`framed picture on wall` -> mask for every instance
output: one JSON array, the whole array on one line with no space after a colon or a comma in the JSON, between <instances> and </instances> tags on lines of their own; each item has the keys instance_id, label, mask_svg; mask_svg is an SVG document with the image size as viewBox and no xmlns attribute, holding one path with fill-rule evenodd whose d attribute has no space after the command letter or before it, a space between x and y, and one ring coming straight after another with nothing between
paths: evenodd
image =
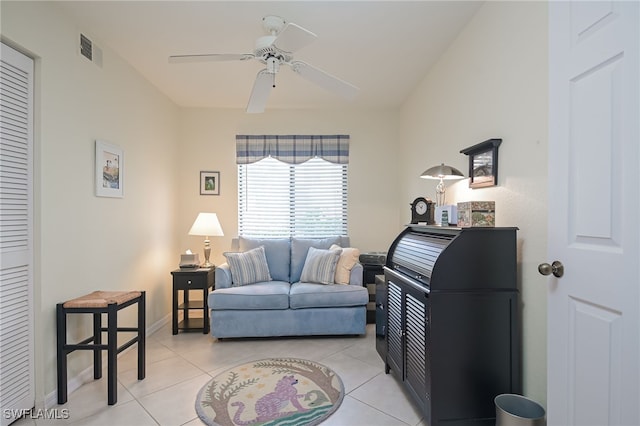
<instances>
[{"instance_id":1,"label":"framed picture on wall","mask_svg":"<svg viewBox=\"0 0 640 426\"><path fill-rule=\"evenodd\" d=\"M220 195L220 172L216 171L200 171L200 195Z\"/></svg>"},{"instance_id":2,"label":"framed picture on wall","mask_svg":"<svg viewBox=\"0 0 640 426\"><path fill-rule=\"evenodd\" d=\"M502 142L502 139L490 139L473 146L462 150L460 152L469 156L469 188L478 188L496 186L498 181L498 148Z\"/></svg>"},{"instance_id":3,"label":"framed picture on wall","mask_svg":"<svg viewBox=\"0 0 640 426\"><path fill-rule=\"evenodd\" d=\"M123 198L124 173L124 158L123 151L119 146L100 140L95 140L95 188L96 196Z\"/></svg>"}]
</instances>

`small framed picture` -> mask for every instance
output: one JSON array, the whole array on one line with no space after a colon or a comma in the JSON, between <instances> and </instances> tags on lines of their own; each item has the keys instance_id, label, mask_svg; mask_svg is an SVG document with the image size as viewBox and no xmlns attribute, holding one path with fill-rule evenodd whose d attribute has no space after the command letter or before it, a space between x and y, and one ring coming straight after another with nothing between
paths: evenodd
<instances>
[{"instance_id":1,"label":"small framed picture","mask_svg":"<svg viewBox=\"0 0 640 426\"><path fill-rule=\"evenodd\" d=\"M123 198L124 174L124 159L123 150L116 145L100 140L95 140L95 186L96 196Z\"/></svg>"},{"instance_id":2,"label":"small framed picture","mask_svg":"<svg viewBox=\"0 0 640 426\"><path fill-rule=\"evenodd\" d=\"M490 139L473 146L462 150L460 152L469 156L469 188L478 188L496 186L498 181L498 148L502 142L502 139Z\"/></svg>"},{"instance_id":3,"label":"small framed picture","mask_svg":"<svg viewBox=\"0 0 640 426\"><path fill-rule=\"evenodd\" d=\"M216 171L200 171L200 195L220 195L220 172Z\"/></svg>"}]
</instances>

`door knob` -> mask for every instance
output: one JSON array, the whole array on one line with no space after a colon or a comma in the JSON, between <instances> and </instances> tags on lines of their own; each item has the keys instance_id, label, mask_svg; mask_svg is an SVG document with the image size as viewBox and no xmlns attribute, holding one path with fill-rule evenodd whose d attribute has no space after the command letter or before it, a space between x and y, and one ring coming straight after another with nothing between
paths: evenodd
<instances>
[{"instance_id":1,"label":"door knob","mask_svg":"<svg viewBox=\"0 0 640 426\"><path fill-rule=\"evenodd\" d=\"M563 264L559 261L555 261L550 265L547 263L543 263L538 266L538 270L540 274L547 276L551 274L559 278L563 276L564 272L564 268Z\"/></svg>"}]
</instances>

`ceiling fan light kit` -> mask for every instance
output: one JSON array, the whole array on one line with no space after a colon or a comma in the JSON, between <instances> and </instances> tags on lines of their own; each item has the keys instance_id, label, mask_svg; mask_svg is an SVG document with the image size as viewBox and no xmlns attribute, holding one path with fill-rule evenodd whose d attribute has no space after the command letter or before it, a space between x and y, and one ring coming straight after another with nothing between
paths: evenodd
<instances>
[{"instance_id":1,"label":"ceiling fan light kit","mask_svg":"<svg viewBox=\"0 0 640 426\"><path fill-rule=\"evenodd\" d=\"M304 62L293 60L293 53L313 42L318 36L294 23L287 23L282 17L270 15L263 18L263 27L268 34L257 39L253 53L247 54L211 54L181 55L169 56L169 63L201 62L208 61L228 61L256 59L267 66L257 74L246 110L249 113L260 113L264 111L271 90L275 85L275 76L278 72L282 64L290 66L293 71L305 79L327 90L335 93L347 99L352 100L357 96L359 89L355 86Z\"/></svg>"}]
</instances>

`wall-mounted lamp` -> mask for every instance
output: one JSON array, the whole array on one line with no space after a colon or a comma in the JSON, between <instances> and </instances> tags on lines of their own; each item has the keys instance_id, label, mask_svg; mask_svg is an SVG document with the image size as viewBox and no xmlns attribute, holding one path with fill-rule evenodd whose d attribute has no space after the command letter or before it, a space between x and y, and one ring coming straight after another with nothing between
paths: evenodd
<instances>
[{"instance_id":1,"label":"wall-mounted lamp","mask_svg":"<svg viewBox=\"0 0 640 426\"><path fill-rule=\"evenodd\" d=\"M428 169L423 172L420 177L426 179L437 179L439 182L436 187L436 206L441 206L445 205L445 187L444 180L456 180L464 178L464 175L456 168L441 163L441 165L435 166Z\"/></svg>"},{"instance_id":2,"label":"wall-mounted lamp","mask_svg":"<svg viewBox=\"0 0 640 426\"><path fill-rule=\"evenodd\" d=\"M205 236L204 246L205 262L201 267L209 267L216 266L209 262L211 249L210 244L209 236L224 236L220 223L215 213L199 213L189 232L189 235Z\"/></svg>"}]
</instances>

